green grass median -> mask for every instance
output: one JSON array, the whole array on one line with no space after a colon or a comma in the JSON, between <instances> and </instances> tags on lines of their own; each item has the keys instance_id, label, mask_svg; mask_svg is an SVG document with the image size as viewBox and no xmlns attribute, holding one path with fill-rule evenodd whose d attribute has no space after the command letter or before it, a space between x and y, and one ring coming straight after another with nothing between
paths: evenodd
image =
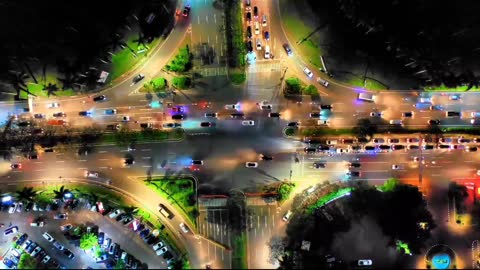
<instances>
[{"instance_id":1,"label":"green grass median","mask_svg":"<svg viewBox=\"0 0 480 270\"><path fill-rule=\"evenodd\" d=\"M480 88L476 87L473 87L470 89L469 90L467 85L458 86L453 88L445 86L443 83L442 85L438 86L433 86L425 87L424 90L427 91L436 92L434 91L445 92L457 92L476 91L480 91Z\"/></svg>"},{"instance_id":2,"label":"green grass median","mask_svg":"<svg viewBox=\"0 0 480 270\"><path fill-rule=\"evenodd\" d=\"M196 201L195 184L193 179L187 178L177 179L179 178L170 178L156 178L149 180L145 180L147 186L153 190L161 196L169 201L175 207L187 217L188 217L193 224L196 224L196 219L198 215L198 211Z\"/></svg>"},{"instance_id":3,"label":"green grass median","mask_svg":"<svg viewBox=\"0 0 480 270\"><path fill-rule=\"evenodd\" d=\"M139 132L135 131L116 132L114 133L103 134L99 142L101 144L107 144L114 143L121 144L122 141L134 141L138 143L144 142L148 142L159 141L157 142L172 140L180 140L185 137L185 133L183 129L175 129L171 130L148 130Z\"/></svg>"},{"instance_id":4,"label":"green grass median","mask_svg":"<svg viewBox=\"0 0 480 270\"><path fill-rule=\"evenodd\" d=\"M248 269L247 256L247 239L246 234L247 233L243 232L239 234L237 234L232 236L232 253L231 258L232 262L231 267L232 265L232 269Z\"/></svg>"}]
</instances>

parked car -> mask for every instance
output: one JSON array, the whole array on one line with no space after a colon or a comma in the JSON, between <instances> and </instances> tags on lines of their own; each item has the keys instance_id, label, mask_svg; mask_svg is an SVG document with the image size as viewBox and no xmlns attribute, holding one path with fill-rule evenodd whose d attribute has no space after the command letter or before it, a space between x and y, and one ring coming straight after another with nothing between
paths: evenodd
<instances>
[{"instance_id":1,"label":"parked car","mask_svg":"<svg viewBox=\"0 0 480 270\"><path fill-rule=\"evenodd\" d=\"M108 216L113 219L114 218L115 218L119 215L125 212L121 209L117 209Z\"/></svg>"},{"instance_id":2,"label":"parked car","mask_svg":"<svg viewBox=\"0 0 480 270\"><path fill-rule=\"evenodd\" d=\"M60 250L64 250L65 248L63 245L56 241L52 243L54 244L53 245L56 249Z\"/></svg>"},{"instance_id":3,"label":"parked car","mask_svg":"<svg viewBox=\"0 0 480 270\"><path fill-rule=\"evenodd\" d=\"M68 249L64 249L63 252L63 254L67 256L67 258L72 259L75 257L73 253L69 250Z\"/></svg>"},{"instance_id":4,"label":"parked car","mask_svg":"<svg viewBox=\"0 0 480 270\"><path fill-rule=\"evenodd\" d=\"M14 227L11 227L5 230L4 232L4 236L11 235L9 234L14 234L18 232L18 227L16 226L12 226Z\"/></svg>"},{"instance_id":5,"label":"parked car","mask_svg":"<svg viewBox=\"0 0 480 270\"><path fill-rule=\"evenodd\" d=\"M66 213L59 213L55 215L54 218L55 219L61 219L59 220L64 219L64 220L68 219L68 214Z\"/></svg>"},{"instance_id":6,"label":"parked car","mask_svg":"<svg viewBox=\"0 0 480 270\"><path fill-rule=\"evenodd\" d=\"M162 255L169 250L168 249L168 248L164 246L164 247L161 248L156 251L157 256L161 256Z\"/></svg>"},{"instance_id":7,"label":"parked car","mask_svg":"<svg viewBox=\"0 0 480 270\"><path fill-rule=\"evenodd\" d=\"M71 229L72 229L73 225L69 223L67 224L61 225L60 227L61 231L67 231Z\"/></svg>"}]
</instances>

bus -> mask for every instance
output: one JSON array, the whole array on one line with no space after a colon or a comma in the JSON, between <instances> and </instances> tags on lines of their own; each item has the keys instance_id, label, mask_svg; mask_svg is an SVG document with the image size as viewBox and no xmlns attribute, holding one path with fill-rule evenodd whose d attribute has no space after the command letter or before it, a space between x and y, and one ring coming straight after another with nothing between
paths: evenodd
<instances>
[{"instance_id":1,"label":"bus","mask_svg":"<svg viewBox=\"0 0 480 270\"><path fill-rule=\"evenodd\" d=\"M358 99L363 101L374 102L375 97L376 96L371 93L359 93L358 95Z\"/></svg>"}]
</instances>

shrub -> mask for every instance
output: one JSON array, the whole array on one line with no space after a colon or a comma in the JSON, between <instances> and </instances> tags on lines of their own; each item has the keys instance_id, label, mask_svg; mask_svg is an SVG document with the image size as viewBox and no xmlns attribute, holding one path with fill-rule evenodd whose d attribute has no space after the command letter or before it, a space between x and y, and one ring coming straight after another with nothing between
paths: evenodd
<instances>
[{"instance_id":1,"label":"shrub","mask_svg":"<svg viewBox=\"0 0 480 270\"><path fill-rule=\"evenodd\" d=\"M175 77L172 82L173 86L174 87L178 89L185 89L189 88L191 84L191 80L189 77L183 76L178 76L180 77Z\"/></svg>"},{"instance_id":2,"label":"shrub","mask_svg":"<svg viewBox=\"0 0 480 270\"><path fill-rule=\"evenodd\" d=\"M300 94L302 86L301 87L301 82L298 78L294 77L290 77L285 80L285 84L286 92L290 94Z\"/></svg>"}]
</instances>

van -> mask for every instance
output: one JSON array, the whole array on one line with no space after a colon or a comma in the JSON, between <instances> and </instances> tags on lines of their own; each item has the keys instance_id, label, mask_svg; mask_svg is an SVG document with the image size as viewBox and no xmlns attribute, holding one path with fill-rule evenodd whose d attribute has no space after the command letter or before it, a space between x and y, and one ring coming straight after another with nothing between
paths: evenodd
<instances>
[{"instance_id":1,"label":"van","mask_svg":"<svg viewBox=\"0 0 480 270\"><path fill-rule=\"evenodd\" d=\"M270 57L270 49L269 45L266 45L265 48L265 59L269 59Z\"/></svg>"},{"instance_id":2,"label":"van","mask_svg":"<svg viewBox=\"0 0 480 270\"><path fill-rule=\"evenodd\" d=\"M363 101L374 102L375 96L373 94L369 93L359 93L357 97L358 99Z\"/></svg>"},{"instance_id":3,"label":"van","mask_svg":"<svg viewBox=\"0 0 480 270\"><path fill-rule=\"evenodd\" d=\"M254 27L255 25L255 33L256 35L260 34L259 22L257 21L256 20Z\"/></svg>"},{"instance_id":4,"label":"van","mask_svg":"<svg viewBox=\"0 0 480 270\"><path fill-rule=\"evenodd\" d=\"M393 125L403 125L403 121L401 120L390 120L390 124Z\"/></svg>"}]
</instances>

